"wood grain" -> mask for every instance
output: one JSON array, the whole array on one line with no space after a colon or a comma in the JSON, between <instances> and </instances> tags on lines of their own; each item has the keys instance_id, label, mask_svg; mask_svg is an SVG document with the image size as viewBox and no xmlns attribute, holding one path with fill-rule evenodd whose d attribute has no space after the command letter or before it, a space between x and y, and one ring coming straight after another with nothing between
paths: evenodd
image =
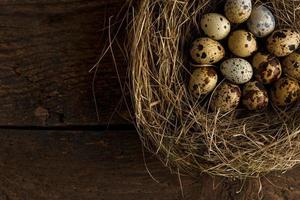
<instances>
[{"instance_id":1,"label":"wood grain","mask_svg":"<svg viewBox=\"0 0 300 200\"><path fill-rule=\"evenodd\" d=\"M181 199L192 200L258 200L258 191L259 185L257 180L247 181L244 185L238 181L213 178L203 175L196 179L181 176L184 198L182 196L177 175L171 175L165 167L150 154L146 154L146 161L148 169L159 183L155 182L149 175L144 164L140 143L136 134L132 132L105 133L101 132L78 132L50 131L46 132L34 131L10 131L0 130L0 200L22 200L26 199L35 200L112 200L120 199L125 200L141 199L146 200L158 199L163 200L177 200ZM298 178L300 174L300 169L294 169L286 174L269 176L268 179L262 179L262 192L264 200L298 200L300 196L300 182Z\"/></svg>"},{"instance_id":2,"label":"wood grain","mask_svg":"<svg viewBox=\"0 0 300 200\"><path fill-rule=\"evenodd\" d=\"M99 110L100 121L97 120L92 91L93 73L89 73L90 68L95 64L101 52L108 40L108 33L102 29L108 26L108 18L118 13L126 0L112 0L108 1L100 0L24 0L20 1L14 0L1 0L0 5L0 43L0 125L31 125L86 124L107 123L118 106L121 98L121 93L116 72L110 54L102 60L96 79L95 88ZM126 72L126 63L118 50L116 56L122 81ZM119 122L120 118L114 118Z\"/></svg>"},{"instance_id":3,"label":"wood grain","mask_svg":"<svg viewBox=\"0 0 300 200\"><path fill-rule=\"evenodd\" d=\"M0 11L0 126L8 126L19 127L20 130L10 130L0 129L0 200L78 200L130 200L137 199L150 200L154 199L167 200L185 199L192 200L258 200L259 181L253 180L244 182L214 178L204 175L196 179L181 176L183 191L182 196L177 174L173 175L152 155L146 154L147 167L158 183L149 176L143 159L141 146L136 133L130 132L111 133L80 131L57 131L27 130L31 127L40 126L49 127L58 125L67 128L71 125L85 126L110 123L117 124L123 123L122 119L115 114L122 96L116 71L113 65L111 56L107 55L102 61L96 78L95 87L100 119L97 119L92 92L93 74L88 71L96 62L108 39L107 31L103 31L109 17L118 13L125 0L21 0L0 0ZM296 168L285 174L274 174L262 179L262 200L298 200L300 196L300 169ZM119 51L116 51L116 58L122 83L127 69L126 63Z\"/></svg>"}]
</instances>

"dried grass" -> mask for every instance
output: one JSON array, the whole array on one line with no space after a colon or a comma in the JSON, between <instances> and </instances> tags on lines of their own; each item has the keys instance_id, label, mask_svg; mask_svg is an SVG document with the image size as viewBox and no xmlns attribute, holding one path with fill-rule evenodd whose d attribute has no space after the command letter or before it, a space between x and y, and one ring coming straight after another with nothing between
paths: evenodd
<instances>
[{"instance_id":1,"label":"dried grass","mask_svg":"<svg viewBox=\"0 0 300 200\"><path fill-rule=\"evenodd\" d=\"M198 22L202 14L220 8L223 1L213 0L142 0L137 10L133 9L129 43L130 70L131 90L137 127L142 141L145 147L158 156L163 163L175 172L196 176L203 173L227 177L239 178L256 177L272 171L286 171L300 162L300 123L299 102L291 108L283 110L273 106L264 112L248 112L241 109L227 113L212 112L208 110L209 98L205 97L197 101L193 99L187 90L186 83L190 74L190 66L187 57L187 45L199 30ZM262 2L258 1L253 3L263 3L271 9L277 18L279 27L292 27L299 32L300 1L284 0L269 0Z\"/></svg>"}]
</instances>

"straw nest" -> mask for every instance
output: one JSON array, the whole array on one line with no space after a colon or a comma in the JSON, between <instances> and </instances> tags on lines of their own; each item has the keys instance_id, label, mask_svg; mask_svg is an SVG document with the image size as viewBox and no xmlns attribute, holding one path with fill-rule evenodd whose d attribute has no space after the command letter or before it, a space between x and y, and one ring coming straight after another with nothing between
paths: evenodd
<instances>
[{"instance_id":1,"label":"straw nest","mask_svg":"<svg viewBox=\"0 0 300 200\"><path fill-rule=\"evenodd\" d=\"M219 10L224 2L217 0L143 0L133 12L129 42L130 46L131 85L136 122L141 139L145 147L157 155L160 160L168 167L174 171L184 174L197 175L204 172L214 175L237 178L257 177L272 171L286 171L300 162L300 120L299 103L284 109L271 106L265 112L250 112L240 109L227 113L212 112L208 109L209 98L205 97L197 101L193 100L186 86L188 81L191 69L188 58L188 43L198 34L200 29L198 23L200 18L203 13ZM299 31L300 1L288 0L253 1L253 4L264 4L271 9L277 20L277 27L291 27Z\"/></svg>"}]
</instances>

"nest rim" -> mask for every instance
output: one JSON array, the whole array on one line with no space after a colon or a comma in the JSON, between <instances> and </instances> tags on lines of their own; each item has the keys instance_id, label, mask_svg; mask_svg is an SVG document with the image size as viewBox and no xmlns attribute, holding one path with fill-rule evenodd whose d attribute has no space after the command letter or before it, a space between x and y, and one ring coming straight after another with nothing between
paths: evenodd
<instances>
[{"instance_id":1,"label":"nest rim","mask_svg":"<svg viewBox=\"0 0 300 200\"><path fill-rule=\"evenodd\" d=\"M212 175L241 179L261 176L272 171L286 171L300 163L300 115L299 110L300 102L285 110L272 106L265 112L256 112L240 117L244 110L240 109L226 113L208 111L209 98L204 98L194 102L186 86L186 79L190 74L190 70L187 66L189 62L185 55L187 41L191 40L194 34L189 31L194 30L200 32L200 27L196 24L202 14L213 10L221 3L216 0L188 0L182 1L172 0L145 0L140 3L138 10L133 12L132 25L129 34L130 85L137 129L144 147L153 153L168 167L174 172L194 176L204 173ZM296 8L300 7L300 2L296 2L276 0L268 0L263 3L259 1L251 1L255 4L263 4L271 9L277 21L277 27L292 27L299 32L299 25L296 20L300 15Z\"/></svg>"}]
</instances>

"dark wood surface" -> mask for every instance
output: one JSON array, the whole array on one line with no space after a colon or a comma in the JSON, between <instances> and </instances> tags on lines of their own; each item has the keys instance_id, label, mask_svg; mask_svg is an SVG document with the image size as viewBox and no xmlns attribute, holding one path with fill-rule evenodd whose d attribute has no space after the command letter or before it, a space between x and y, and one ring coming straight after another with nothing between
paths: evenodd
<instances>
[{"instance_id":1,"label":"dark wood surface","mask_svg":"<svg viewBox=\"0 0 300 200\"><path fill-rule=\"evenodd\" d=\"M56 131L10 131L2 130L0 136L0 200L7 200L112 200L120 199L127 200L141 199L146 200L222 200L253 200L258 199L258 191L259 185L257 180L247 181L244 185L239 181L231 181L218 178L214 178L204 175L196 179L181 176L184 199L180 187L177 174L171 175L167 169L151 155L146 153L145 158L148 168L152 175L159 183L155 182L149 175L145 167L142 151L137 135L133 132L118 132ZM277 175L268 176L268 180L262 178L262 193L265 200L298 200L300 196L299 170L295 169L281 176Z\"/></svg>"},{"instance_id":2,"label":"dark wood surface","mask_svg":"<svg viewBox=\"0 0 300 200\"><path fill-rule=\"evenodd\" d=\"M107 31L108 19L119 12L125 0L0 0L0 70L0 200L114 200L118 199L127 200L141 199L146 200L195 200L256 200L262 194L264 200L300 200L300 170L296 168L282 175L274 174L262 179L262 190L259 194L259 180L251 180L243 182L210 177L205 174L197 178L181 177L182 187L176 174L172 174L152 155L146 152L144 161L140 143L136 131L123 131L132 128L124 119L128 114L120 102L122 96L117 75L110 54L103 58L96 77L95 88L99 119L97 117L92 91L93 73L89 73L90 68L96 63L102 50L108 40ZM123 85L127 69L126 63L119 50L115 51L121 80ZM117 131L102 131L110 123ZM155 182L148 173L145 162L152 176L160 182Z\"/></svg>"},{"instance_id":3,"label":"dark wood surface","mask_svg":"<svg viewBox=\"0 0 300 200\"><path fill-rule=\"evenodd\" d=\"M108 25L109 17L117 15L125 0L46 0L0 0L0 64L0 125L48 125L79 124L86 125L121 121L118 117L111 119L114 112L118 106L121 98L121 93L116 72L109 54L102 61L96 77L95 88L100 119L98 122L92 91L93 73L88 72L97 61L102 50L108 41L108 32L104 30ZM120 52L116 51L116 57L121 78L124 78L126 71L126 64Z\"/></svg>"}]
</instances>

